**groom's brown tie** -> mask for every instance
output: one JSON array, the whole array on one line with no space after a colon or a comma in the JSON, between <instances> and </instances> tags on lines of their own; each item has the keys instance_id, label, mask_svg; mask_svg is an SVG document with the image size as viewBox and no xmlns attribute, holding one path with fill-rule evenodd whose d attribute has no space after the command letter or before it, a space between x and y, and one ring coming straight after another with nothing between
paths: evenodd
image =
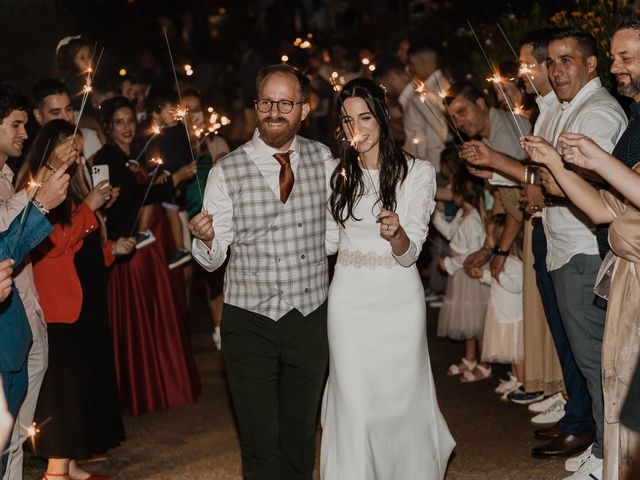
<instances>
[{"instance_id":1,"label":"groom's brown tie","mask_svg":"<svg viewBox=\"0 0 640 480\"><path fill-rule=\"evenodd\" d=\"M279 176L280 196L281 202L285 204L291 192L294 182L294 176L290 162L290 155L293 151L289 150L288 152L280 152L273 154L274 158L280 163L281 167Z\"/></svg>"}]
</instances>

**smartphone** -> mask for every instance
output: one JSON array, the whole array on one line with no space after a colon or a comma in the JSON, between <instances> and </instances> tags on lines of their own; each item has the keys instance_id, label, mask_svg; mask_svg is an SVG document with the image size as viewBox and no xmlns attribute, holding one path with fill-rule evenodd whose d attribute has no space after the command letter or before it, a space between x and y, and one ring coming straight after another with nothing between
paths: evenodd
<instances>
[{"instance_id":1,"label":"smartphone","mask_svg":"<svg viewBox=\"0 0 640 480\"><path fill-rule=\"evenodd\" d=\"M92 166L91 173L93 185L94 187L104 180L109 181L109 166L105 164L103 165L96 165Z\"/></svg>"}]
</instances>

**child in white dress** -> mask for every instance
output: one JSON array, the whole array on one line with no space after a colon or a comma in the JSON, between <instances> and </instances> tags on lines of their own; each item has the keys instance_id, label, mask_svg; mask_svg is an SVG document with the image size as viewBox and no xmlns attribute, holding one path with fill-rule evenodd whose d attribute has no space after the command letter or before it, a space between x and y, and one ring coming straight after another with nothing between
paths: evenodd
<instances>
[{"instance_id":1,"label":"child in white dress","mask_svg":"<svg viewBox=\"0 0 640 480\"><path fill-rule=\"evenodd\" d=\"M482 248L485 238L483 196L484 182L463 171L453 179L452 187L453 201L459 209L452 222L447 222L441 210L437 211L432 220L433 225L450 241L451 255L440 259L440 266L450 277L448 281L443 305L439 314L437 334L441 337L448 337L455 340L465 340L465 354L460 363L451 365L447 373L452 376L470 372L462 377L460 381L467 382L488 378L491 374L490 366L478 364L479 352L483 334L487 300L490 288L475 278L468 277L463 269L464 262L468 255Z\"/></svg>"},{"instance_id":2,"label":"child in white dress","mask_svg":"<svg viewBox=\"0 0 640 480\"><path fill-rule=\"evenodd\" d=\"M492 276L489 268L473 268L469 274L474 278L479 278L481 282L490 286L490 291L486 314L482 350L482 361L496 363L507 363L512 365L512 380L507 388L497 388L496 393L502 394L502 400L507 401L507 394L521 386L524 378L523 294L523 265L522 261L523 243L522 230L513 243L504 264L504 268L497 279ZM493 230L493 236L497 245L502 235L505 221L505 214L494 215L492 220Z\"/></svg>"}]
</instances>

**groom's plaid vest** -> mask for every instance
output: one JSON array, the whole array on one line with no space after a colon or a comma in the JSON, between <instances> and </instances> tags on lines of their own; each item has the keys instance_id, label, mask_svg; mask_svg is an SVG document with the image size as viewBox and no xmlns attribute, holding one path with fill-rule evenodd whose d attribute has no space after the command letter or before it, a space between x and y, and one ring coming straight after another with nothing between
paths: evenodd
<instances>
[{"instance_id":1,"label":"groom's plaid vest","mask_svg":"<svg viewBox=\"0 0 640 480\"><path fill-rule=\"evenodd\" d=\"M285 205L281 203L247 153L245 144L222 159L221 163L226 185L233 204L234 238L230 246L229 261L226 272L224 294L225 302L266 316L277 320L294 307L306 316L320 306L326 300L328 285L328 267L325 246L326 185L325 180L324 151L325 145L298 136L299 156L293 189Z\"/></svg>"}]
</instances>

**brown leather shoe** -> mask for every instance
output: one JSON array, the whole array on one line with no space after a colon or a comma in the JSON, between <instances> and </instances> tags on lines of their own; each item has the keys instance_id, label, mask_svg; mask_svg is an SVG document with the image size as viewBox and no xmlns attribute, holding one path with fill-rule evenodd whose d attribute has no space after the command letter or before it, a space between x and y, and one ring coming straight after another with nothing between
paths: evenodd
<instances>
[{"instance_id":1,"label":"brown leather shoe","mask_svg":"<svg viewBox=\"0 0 640 480\"><path fill-rule=\"evenodd\" d=\"M535 458L555 458L568 457L583 451L593 443L595 439L595 433L591 433L579 436L575 436L567 433L563 433L546 444L532 449L531 456Z\"/></svg>"},{"instance_id":2,"label":"brown leather shoe","mask_svg":"<svg viewBox=\"0 0 640 480\"><path fill-rule=\"evenodd\" d=\"M552 425L554 426L534 430L534 436L536 439L549 441L556 438L564 433L558 429L557 425Z\"/></svg>"}]
</instances>

